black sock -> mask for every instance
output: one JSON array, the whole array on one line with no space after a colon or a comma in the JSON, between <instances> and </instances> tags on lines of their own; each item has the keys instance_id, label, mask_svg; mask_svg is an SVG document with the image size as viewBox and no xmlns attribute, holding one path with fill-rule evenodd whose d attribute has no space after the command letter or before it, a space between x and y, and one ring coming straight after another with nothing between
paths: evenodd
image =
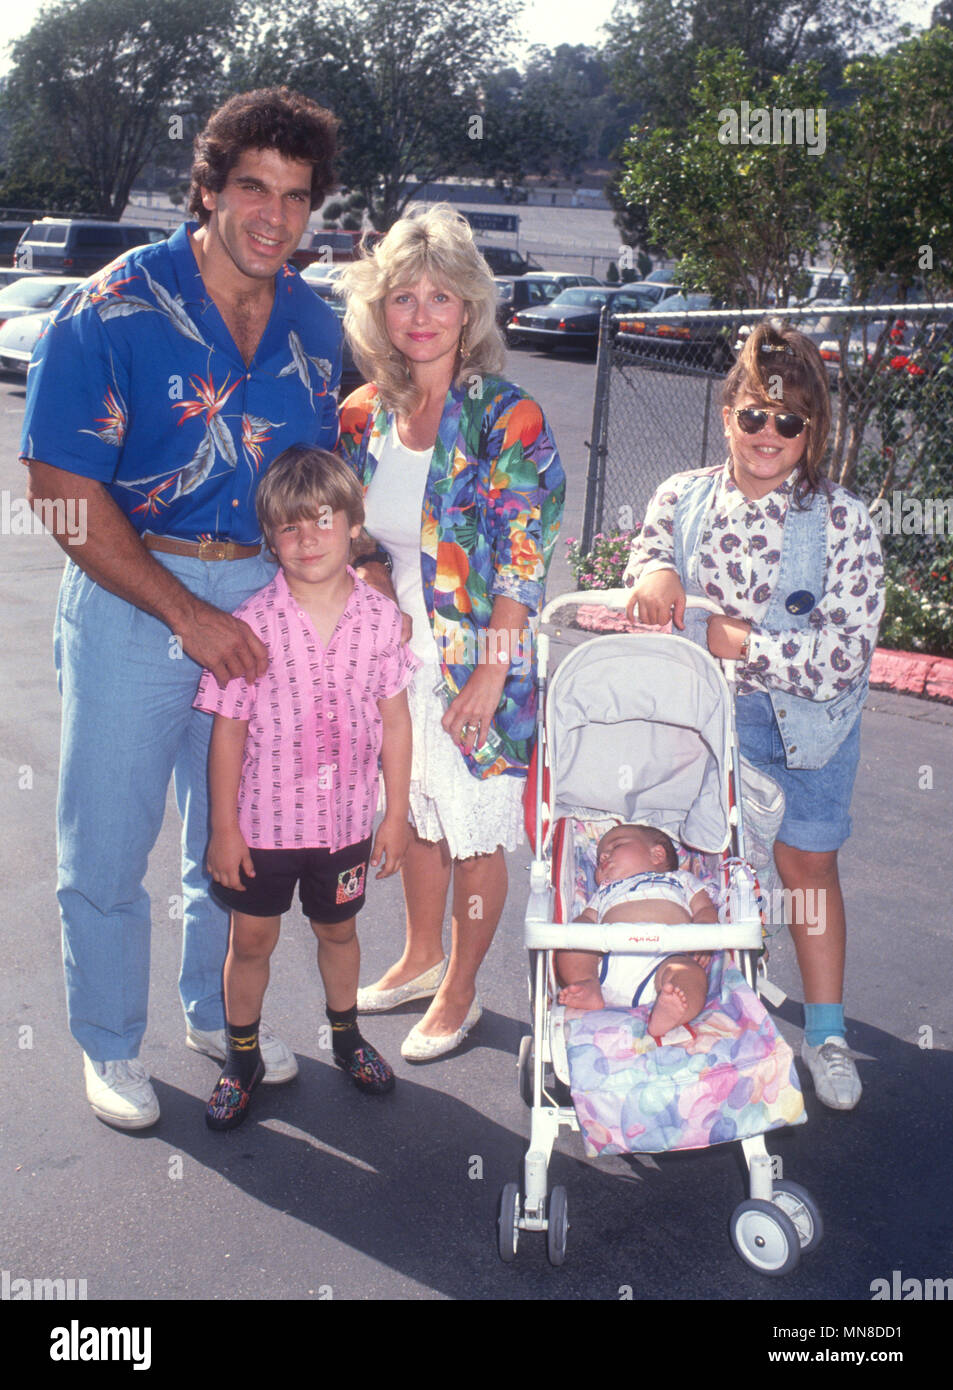
<instances>
[{"instance_id":1,"label":"black sock","mask_svg":"<svg viewBox=\"0 0 953 1390\"><path fill-rule=\"evenodd\" d=\"M326 1007L326 1015L332 1026L332 1047L335 1055L347 1060L356 1049L364 1045L364 1040L357 1025L357 1009L356 1004L347 1010L339 1011Z\"/></svg>"},{"instance_id":2,"label":"black sock","mask_svg":"<svg viewBox=\"0 0 953 1390\"><path fill-rule=\"evenodd\" d=\"M261 1059L259 1044L259 1032L260 1018L251 1024L241 1025L226 1023L226 1037L227 1051L222 1074L237 1079L242 1086L247 1088Z\"/></svg>"}]
</instances>

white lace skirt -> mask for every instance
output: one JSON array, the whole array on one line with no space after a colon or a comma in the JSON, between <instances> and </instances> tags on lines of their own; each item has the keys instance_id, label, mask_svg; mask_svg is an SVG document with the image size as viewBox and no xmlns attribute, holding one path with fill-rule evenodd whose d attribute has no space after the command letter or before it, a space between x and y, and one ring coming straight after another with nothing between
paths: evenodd
<instances>
[{"instance_id":1,"label":"white lace skirt","mask_svg":"<svg viewBox=\"0 0 953 1390\"><path fill-rule=\"evenodd\" d=\"M481 780L471 776L456 744L440 723L444 713L440 698L433 693L441 678L440 667L430 664L419 669L407 691L413 731L413 756L410 790L411 819L420 838L431 842L445 839L454 860L492 852L501 845L509 852L523 844L523 797L526 776L495 776Z\"/></svg>"}]
</instances>

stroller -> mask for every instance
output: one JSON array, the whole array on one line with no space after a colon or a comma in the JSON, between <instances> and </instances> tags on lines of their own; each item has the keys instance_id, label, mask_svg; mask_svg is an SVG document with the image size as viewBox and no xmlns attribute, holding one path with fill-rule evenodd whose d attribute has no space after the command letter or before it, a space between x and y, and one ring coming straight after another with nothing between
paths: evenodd
<instances>
[{"instance_id":1,"label":"stroller","mask_svg":"<svg viewBox=\"0 0 953 1390\"><path fill-rule=\"evenodd\" d=\"M532 1115L523 1187L509 1182L501 1193L497 1247L505 1263L515 1259L520 1231L545 1231L549 1260L559 1266L565 1259L568 1224L567 1190L556 1185L547 1193L549 1160L560 1126L582 1132L587 1156L667 1152L740 1139L749 1175L750 1195L731 1215L730 1238L741 1259L765 1275L786 1275L822 1239L822 1221L814 1200L799 1184L776 1179L763 1134L774 1128L807 1120L790 1047L776 1031L758 998L758 971L764 936L757 877L745 858L740 757L734 727L733 668L685 637L656 633L601 635L574 648L547 681L548 637L540 635L538 737L526 793L534 855L524 927L533 1028L519 1046L519 1090ZM596 846L601 835L620 822L644 822L667 832L679 848L680 866L714 882L719 903L718 924L573 923L594 889ZM649 1008L605 1008L569 1018L556 1002L555 949L634 953L713 952L706 1003L690 1029L672 1029L659 1047L647 1034ZM624 605L628 591L560 596L545 609L543 620L568 601ZM720 611L701 598L690 604Z\"/></svg>"}]
</instances>

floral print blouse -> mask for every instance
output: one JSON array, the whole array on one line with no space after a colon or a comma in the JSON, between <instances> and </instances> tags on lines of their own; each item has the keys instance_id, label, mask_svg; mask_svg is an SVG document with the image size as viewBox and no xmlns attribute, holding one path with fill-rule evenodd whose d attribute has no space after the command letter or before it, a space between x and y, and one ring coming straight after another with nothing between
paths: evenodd
<instances>
[{"instance_id":1,"label":"floral print blouse","mask_svg":"<svg viewBox=\"0 0 953 1390\"><path fill-rule=\"evenodd\" d=\"M486 632L496 597L508 597L530 610L525 632L509 635L510 665L494 724L501 746L494 763L482 767L463 753L469 771L476 777L525 774L535 734L537 696L535 643L547 572L561 520L566 483L559 456L540 407L518 387L497 377L474 375L448 392L425 487L421 523L421 570L424 598L447 683L458 693L486 651ZM367 491L394 417L383 408L375 386L367 385L356 390L342 405L340 447Z\"/></svg>"},{"instance_id":2,"label":"floral print blouse","mask_svg":"<svg viewBox=\"0 0 953 1390\"><path fill-rule=\"evenodd\" d=\"M820 701L831 699L864 672L871 658L884 605L883 561L878 537L864 503L842 488L832 484L827 527L827 558L824 594L810 615L808 628L771 632L758 628L772 596L780 558L784 523L794 486L793 474L760 500L747 498L734 483L729 461L720 478L703 535L697 579L706 593L721 605L726 613L752 624L748 661L738 673L738 694L763 691L766 686ZM644 524L633 546L623 584L662 568L674 568L673 526L680 487L697 474L687 472L674 475L658 488L647 509Z\"/></svg>"}]
</instances>

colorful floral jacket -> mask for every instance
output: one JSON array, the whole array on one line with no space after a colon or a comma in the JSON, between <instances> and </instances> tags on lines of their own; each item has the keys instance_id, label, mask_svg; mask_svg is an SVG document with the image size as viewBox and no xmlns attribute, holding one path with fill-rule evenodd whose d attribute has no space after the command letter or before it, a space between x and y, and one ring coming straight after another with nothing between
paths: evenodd
<instances>
[{"instance_id":1,"label":"colorful floral jacket","mask_svg":"<svg viewBox=\"0 0 953 1390\"><path fill-rule=\"evenodd\" d=\"M532 748L536 718L536 638L547 572L561 520L565 496L565 477L556 448L539 406L518 387L496 377L470 378L481 387L475 396L469 383L449 389L424 492L421 532L421 564L424 598L448 684L458 693L484 654L487 628L496 596L505 596L529 608L527 630L510 638L510 666L494 725L502 746L494 763L483 767L464 755L473 776L524 775ZM376 470L381 447L393 422L373 386L363 386L346 399L341 410L341 448L366 490Z\"/></svg>"}]
</instances>

